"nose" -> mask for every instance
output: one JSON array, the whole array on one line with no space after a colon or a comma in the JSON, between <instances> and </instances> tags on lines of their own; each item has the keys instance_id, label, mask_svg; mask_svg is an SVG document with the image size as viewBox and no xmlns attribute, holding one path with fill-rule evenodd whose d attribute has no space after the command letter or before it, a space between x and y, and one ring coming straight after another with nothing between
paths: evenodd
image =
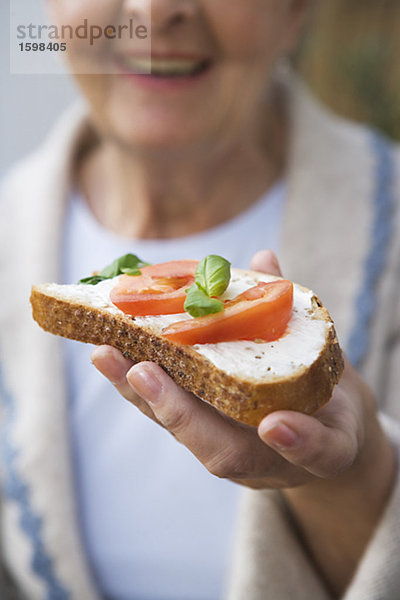
<instances>
[{"instance_id":1,"label":"nose","mask_svg":"<svg viewBox=\"0 0 400 600\"><path fill-rule=\"evenodd\" d=\"M185 22L195 15L197 8L197 0L125 0L125 10L133 16L144 18L151 23L152 31L160 31L168 29L172 26L176 26Z\"/></svg>"}]
</instances>

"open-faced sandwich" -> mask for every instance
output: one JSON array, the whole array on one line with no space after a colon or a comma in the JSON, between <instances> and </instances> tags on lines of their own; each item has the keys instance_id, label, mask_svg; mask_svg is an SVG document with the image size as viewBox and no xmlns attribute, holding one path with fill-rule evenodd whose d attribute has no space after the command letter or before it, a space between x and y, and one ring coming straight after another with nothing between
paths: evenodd
<instances>
[{"instance_id":1,"label":"open-faced sandwich","mask_svg":"<svg viewBox=\"0 0 400 600\"><path fill-rule=\"evenodd\" d=\"M156 362L180 385L235 419L256 426L266 414L279 409L289 409L311 414L328 401L343 369L343 360L333 324L328 312L312 291L290 281L262 273L231 268L229 262L212 254L201 261L185 260L149 265L129 253L96 274L74 285L43 284L32 287L31 300L34 318L46 331L69 338L94 344L110 344L136 362L147 360Z\"/></svg>"}]
</instances>

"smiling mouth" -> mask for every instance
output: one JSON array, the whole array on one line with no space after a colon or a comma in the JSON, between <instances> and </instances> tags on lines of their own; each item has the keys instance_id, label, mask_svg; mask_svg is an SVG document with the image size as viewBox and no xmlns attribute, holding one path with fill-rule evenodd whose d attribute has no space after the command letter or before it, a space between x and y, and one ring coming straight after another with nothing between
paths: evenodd
<instances>
[{"instance_id":1,"label":"smiling mouth","mask_svg":"<svg viewBox=\"0 0 400 600\"><path fill-rule=\"evenodd\" d=\"M124 70L130 73L140 75L146 75L159 78L179 78L192 77L198 75L207 70L210 66L210 61L206 59L170 58L164 58L124 56L119 61Z\"/></svg>"}]
</instances>

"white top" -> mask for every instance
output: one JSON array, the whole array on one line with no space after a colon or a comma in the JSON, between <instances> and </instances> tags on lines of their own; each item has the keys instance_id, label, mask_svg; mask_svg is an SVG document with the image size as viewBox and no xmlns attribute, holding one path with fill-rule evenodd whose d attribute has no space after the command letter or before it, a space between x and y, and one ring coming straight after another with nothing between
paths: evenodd
<instances>
[{"instance_id":1,"label":"white top","mask_svg":"<svg viewBox=\"0 0 400 600\"><path fill-rule=\"evenodd\" d=\"M150 421L124 400L90 363L91 347L65 339L66 362L69 385L69 418L77 496L84 542L93 571L102 593L113 600L218 600L222 595L228 567L240 488L233 483L212 477L196 459L168 433ZM183 258L202 258L209 254L221 254L237 267L247 268L251 257L258 250L266 247L278 250L286 187L285 183L280 182L244 214L204 233L169 240L135 240L122 238L102 228L94 219L83 200L77 195L71 197L68 210L65 240L64 283L73 283L108 264L118 256L130 252L151 263Z\"/></svg>"}]
</instances>

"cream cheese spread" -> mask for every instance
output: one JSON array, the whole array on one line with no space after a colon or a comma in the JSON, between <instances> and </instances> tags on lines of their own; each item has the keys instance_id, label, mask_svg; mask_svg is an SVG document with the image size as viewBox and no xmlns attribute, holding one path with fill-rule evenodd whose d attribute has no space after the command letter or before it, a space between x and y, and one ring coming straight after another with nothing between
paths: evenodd
<instances>
[{"instance_id":1,"label":"cream cheese spread","mask_svg":"<svg viewBox=\"0 0 400 600\"><path fill-rule=\"evenodd\" d=\"M264 375L269 379L291 376L290 374L309 367L317 359L325 344L327 331L333 323L313 318L312 292L303 290L294 283L294 300L292 316L288 324L287 333L278 340L271 342L236 341L194 345L194 349L209 360L218 368L229 374L245 379L260 379ZM96 285L67 285L49 284L45 286L47 292L66 299L84 303L107 311L113 314L125 314L110 302L110 292L116 282L117 278L102 281ZM181 314L138 317L133 318L137 325L159 333L167 326L175 322L193 318L186 313ZM233 273L230 284L222 298L230 299L256 284L258 280L249 275ZM269 282L275 278L263 274L260 279Z\"/></svg>"}]
</instances>

